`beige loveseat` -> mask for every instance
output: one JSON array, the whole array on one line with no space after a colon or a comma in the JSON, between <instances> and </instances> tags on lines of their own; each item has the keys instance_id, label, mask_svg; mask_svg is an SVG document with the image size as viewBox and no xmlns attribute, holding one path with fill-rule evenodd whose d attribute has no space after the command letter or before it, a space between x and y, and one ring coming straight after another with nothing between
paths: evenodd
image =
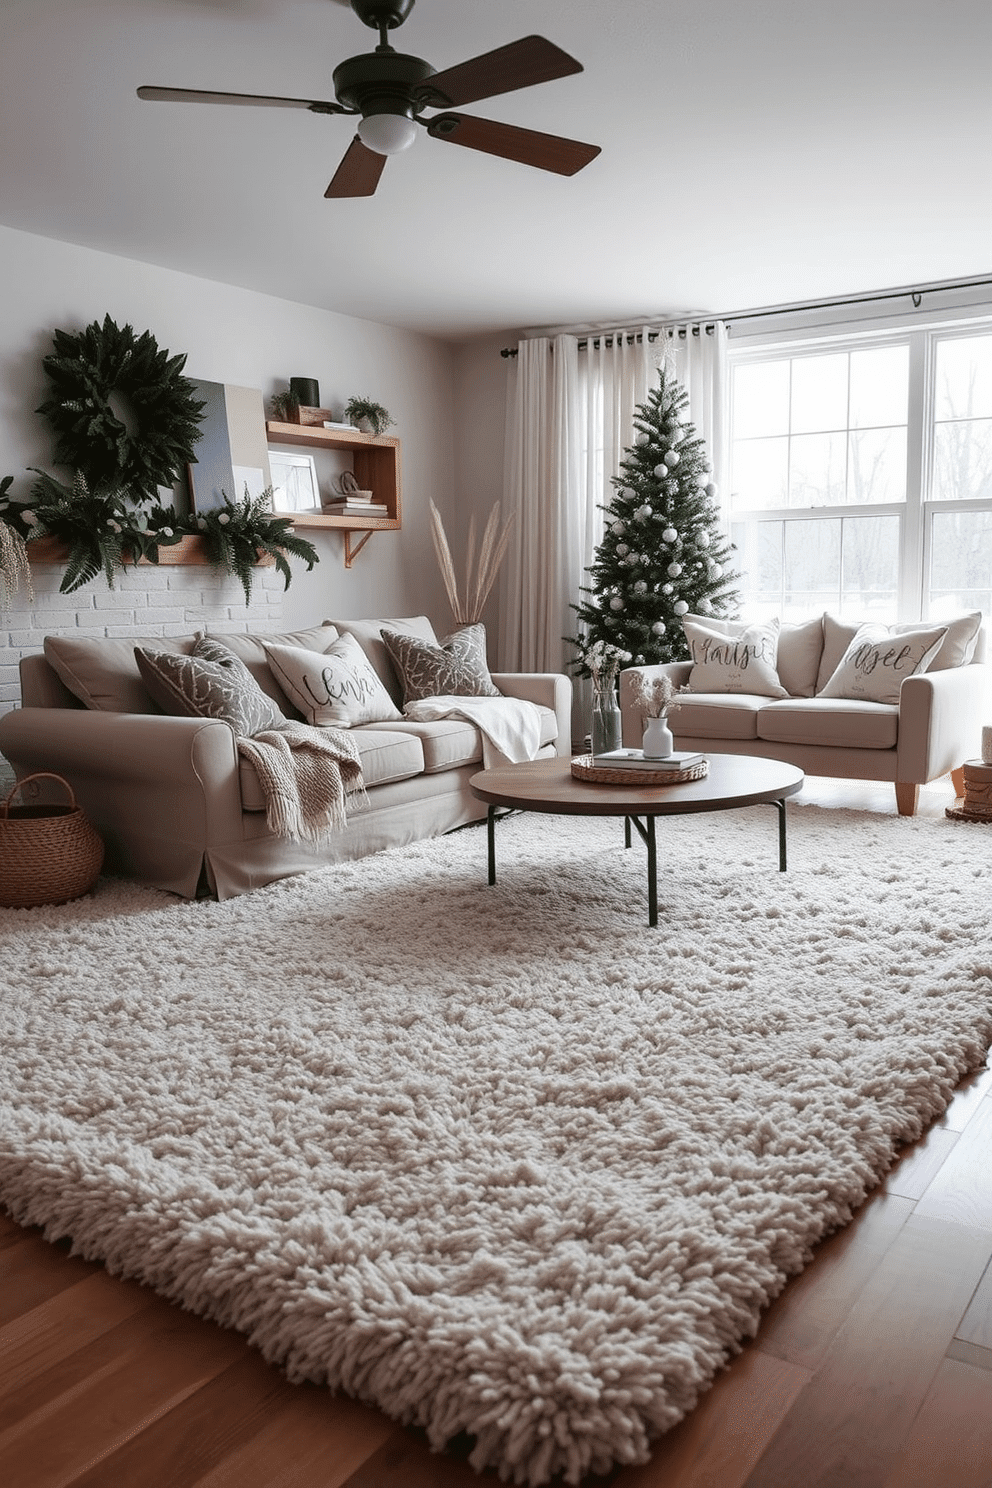
<instances>
[{"instance_id":1,"label":"beige loveseat","mask_svg":"<svg viewBox=\"0 0 992 1488\"><path fill-rule=\"evenodd\" d=\"M134 658L134 645L190 651L195 638L74 639L59 636L58 672L44 654L25 657L21 664L22 706L0 718L0 749L20 777L44 769L64 776L106 844L106 869L189 898L209 891L222 900L300 872L445 832L486 815L486 806L471 795L468 781L482 766L482 740L477 728L459 719L360 725L351 731L360 751L368 805L349 800L347 824L315 847L276 836L268 829L260 783L251 765L240 757L231 725L214 719L169 716L161 712L144 689ZM542 756L570 751L571 682L558 674L492 674L500 692L535 703L540 711ZM328 622L357 640L398 707L402 704L400 685L380 635L383 626L437 642L428 618ZM216 633L236 653L288 717L301 718L272 675L260 637ZM265 639L324 652L329 633L324 626Z\"/></svg>"},{"instance_id":2,"label":"beige loveseat","mask_svg":"<svg viewBox=\"0 0 992 1488\"><path fill-rule=\"evenodd\" d=\"M897 704L820 695L858 632L860 625L825 614L805 622L780 627L777 661L778 677L788 696L777 698L740 693L685 693L669 718L677 749L755 755L784 760L812 775L894 782L899 813L912 816L916 809L919 786L949 772L957 772L966 760L981 756L981 725L992 723L992 667L985 664L987 637L979 615L961 616L948 623L943 643L926 671L903 680ZM635 668L621 672L620 691L624 746L640 747L643 720L634 705L633 673L649 678L666 671L677 687L688 683L694 663L682 662Z\"/></svg>"}]
</instances>

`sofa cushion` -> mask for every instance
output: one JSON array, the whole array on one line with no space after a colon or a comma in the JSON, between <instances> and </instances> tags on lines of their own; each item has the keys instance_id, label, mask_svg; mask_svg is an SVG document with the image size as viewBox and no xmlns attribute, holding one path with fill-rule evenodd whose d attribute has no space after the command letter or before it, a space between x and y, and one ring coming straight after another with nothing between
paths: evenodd
<instances>
[{"instance_id":1,"label":"sofa cushion","mask_svg":"<svg viewBox=\"0 0 992 1488\"><path fill-rule=\"evenodd\" d=\"M941 626L903 628L897 635L886 625L866 624L860 627L849 644L834 674L820 691L820 697L857 699L879 703L898 704L901 685L905 678L925 671L936 654L947 630Z\"/></svg>"},{"instance_id":2,"label":"sofa cushion","mask_svg":"<svg viewBox=\"0 0 992 1488\"><path fill-rule=\"evenodd\" d=\"M420 721L406 720L394 726L397 731L408 731L420 741L423 751L424 773L433 774L471 764L480 763L482 759L482 741L480 732L464 719L451 718L432 721Z\"/></svg>"},{"instance_id":3,"label":"sofa cushion","mask_svg":"<svg viewBox=\"0 0 992 1488\"><path fill-rule=\"evenodd\" d=\"M140 674L150 694L167 713L179 716L217 719L229 723L238 736L248 737L266 729L278 728L286 718L258 685L245 665L230 653L219 655L225 648L206 637L196 643L205 654L177 655L136 646L135 655Z\"/></svg>"},{"instance_id":4,"label":"sofa cushion","mask_svg":"<svg viewBox=\"0 0 992 1488\"><path fill-rule=\"evenodd\" d=\"M64 685L91 710L135 714L158 713L162 711L144 685L135 656L135 646L181 655L190 655L195 644L195 636L176 638L154 637L111 638L103 637L76 637L51 635L44 638L45 657Z\"/></svg>"},{"instance_id":5,"label":"sofa cushion","mask_svg":"<svg viewBox=\"0 0 992 1488\"><path fill-rule=\"evenodd\" d=\"M867 749L891 749L896 747L898 730L898 706L867 701L821 697L797 702L790 699L766 703L757 716L757 736L768 742Z\"/></svg>"},{"instance_id":6,"label":"sofa cushion","mask_svg":"<svg viewBox=\"0 0 992 1488\"><path fill-rule=\"evenodd\" d=\"M436 645L437 637L430 620L425 616L416 616L403 619L392 619L337 620L331 622L343 634L350 634L356 639L383 683L397 707L402 707L403 697L402 682L396 671L382 638L382 632L384 628L393 632L415 636Z\"/></svg>"},{"instance_id":7,"label":"sofa cushion","mask_svg":"<svg viewBox=\"0 0 992 1488\"><path fill-rule=\"evenodd\" d=\"M296 647L321 654L337 639L338 631L332 626L325 624L296 632L284 633L230 633L208 628L205 633L223 644L245 664L260 687L277 705L285 716L299 721L304 714L297 708L272 674L265 647L271 643Z\"/></svg>"},{"instance_id":8,"label":"sofa cushion","mask_svg":"<svg viewBox=\"0 0 992 1488\"><path fill-rule=\"evenodd\" d=\"M352 635L341 635L321 654L294 646L267 643L266 651L273 673L282 689L310 725L349 728L356 725L399 720L401 716L372 665Z\"/></svg>"},{"instance_id":9,"label":"sofa cushion","mask_svg":"<svg viewBox=\"0 0 992 1488\"><path fill-rule=\"evenodd\" d=\"M427 698L442 696L501 696L491 679L486 658L486 634L484 625L479 623L461 627L438 644L383 629L382 638L402 684L404 705Z\"/></svg>"},{"instance_id":10,"label":"sofa cushion","mask_svg":"<svg viewBox=\"0 0 992 1488\"><path fill-rule=\"evenodd\" d=\"M366 728L359 726L350 735L358 750L366 789L414 777L424 772L424 755L421 740L412 734L376 726ZM259 812L266 810L266 802L254 766L242 758L239 764L241 803L244 811Z\"/></svg>"},{"instance_id":11,"label":"sofa cushion","mask_svg":"<svg viewBox=\"0 0 992 1488\"><path fill-rule=\"evenodd\" d=\"M677 708L671 711L669 721L674 734L680 737L751 739L757 738L757 717L760 711L770 700L765 696L738 694L682 695Z\"/></svg>"},{"instance_id":12,"label":"sofa cushion","mask_svg":"<svg viewBox=\"0 0 992 1488\"><path fill-rule=\"evenodd\" d=\"M928 672L950 669L970 663L974 655L983 617L981 612L971 612L949 620L935 619L929 624L946 626L946 633L935 656L927 668ZM897 624L890 628L897 634L917 628L917 624Z\"/></svg>"},{"instance_id":13,"label":"sofa cushion","mask_svg":"<svg viewBox=\"0 0 992 1488\"><path fill-rule=\"evenodd\" d=\"M693 666L687 684L690 692L760 695L783 698L788 695L779 680L776 668L779 620L744 625L736 635L728 635L705 623L690 620L684 616L683 624Z\"/></svg>"},{"instance_id":14,"label":"sofa cushion","mask_svg":"<svg viewBox=\"0 0 992 1488\"><path fill-rule=\"evenodd\" d=\"M776 662L778 680L791 697L810 697L815 693L823 645L822 616L817 616L809 621L780 624ZM721 619L699 615L687 614L682 621L692 621L729 636L739 636L751 622Z\"/></svg>"}]
</instances>

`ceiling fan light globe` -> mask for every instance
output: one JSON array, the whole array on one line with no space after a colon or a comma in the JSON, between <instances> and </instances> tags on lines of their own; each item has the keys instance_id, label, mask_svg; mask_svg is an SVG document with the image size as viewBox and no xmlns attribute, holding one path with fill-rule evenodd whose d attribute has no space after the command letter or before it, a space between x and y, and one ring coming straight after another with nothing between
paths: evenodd
<instances>
[{"instance_id":1,"label":"ceiling fan light globe","mask_svg":"<svg viewBox=\"0 0 992 1488\"><path fill-rule=\"evenodd\" d=\"M406 116L387 113L376 113L362 119L357 128L358 136L366 147L376 153L386 156L402 152L412 145L417 135L417 124Z\"/></svg>"}]
</instances>

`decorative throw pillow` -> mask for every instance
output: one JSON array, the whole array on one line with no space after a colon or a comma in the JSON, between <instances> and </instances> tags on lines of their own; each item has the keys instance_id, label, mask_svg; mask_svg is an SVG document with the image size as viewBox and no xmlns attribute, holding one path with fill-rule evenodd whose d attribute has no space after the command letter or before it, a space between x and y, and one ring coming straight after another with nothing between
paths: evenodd
<instances>
[{"instance_id":1,"label":"decorative throw pillow","mask_svg":"<svg viewBox=\"0 0 992 1488\"><path fill-rule=\"evenodd\" d=\"M790 697L812 697L815 691L823 645L822 617L818 616L808 621L784 623L780 625L775 667L779 681ZM689 613L682 621L699 624L728 636L739 637L751 622L721 619Z\"/></svg>"},{"instance_id":2,"label":"decorative throw pillow","mask_svg":"<svg viewBox=\"0 0 992 1488\"><path fill-rule=\"evenodd\" d=\"M935 656L926 669L930 672L954 668L971 662L976 648L983 617L981 612L971 612L946 620L927 622L932 625L942 624L946 626L946 634ZM898 634L919 628L919 622L912 624L897 624L892 627L893 634Z\"/></svg>"},{"instance_id":3,"label":"decorative throw pillow","mask_svg":"<svg viewBox=\"0 0 992 1488\"><path fill-rule=\"evenodd\" d=\"M351 635L340 635L324 653L272 643L265 645L269 664L282 689L311 725L349 727L361 724L394 721L402 717L357 641Z\"/></svg>"},{"instance_id":4,"label":"decorative throw pillow","mask_svg":"<svg viewBox=\"0 0 992 1488\"><path fill-rule=\"evenodd\" d=\"M240 660L244 663L260 687L287 717L301 716L272 674L265 648L268 643L290 646L318 652L324 652L337 637L338 632L332 625L324 624L295 632L279 633L211 632L208 627L206 634L212 639L219 641Z\"/></svg>"},{"instance_id":5,"label":"decorative throw pillow","mask_svg":"<svg viewBox=\"0 0 992 1488\"><path fill-rule=\"evenodd\" d=\"M163 710L172 715L218 719L228 722L238 736L251 736L263 730L281 727L286 721L274 703L261 690L244 665L228 651L222 660L208 659L203 654L177 655L136 646L135 658L143 681L148 691ZM217 643L200 637L196 648L204 647L214 655L225 650Z\"/></svg>"},{"instance_id":6,"label":"decorative throw pillow","mask_svg":"<svg viewBox=\"0 0 992 1488\"><path fill-rule=\"evenodd\" d=\"M819 692L818 696L897 704L904 678L926 671L939 649L946 633L945 626L920 627L896 632L886 625L868 623L861 626L850 643L833 675Z\"/></svg>"},{"instance_id":7,"label":"decorative throw pillow","mask_svg":"<svg viewBox=\"0 0 992 1488\"><path fill-rule=\"evenodd\" d=\"M195 637L170 638L133 636L128 638L53 636L44 638L44 656L63 683L88 709L118 713L147 714L160 712L142 681L135 657L135 646L141 646L160 651L190 654L195 643Z\"/></svg>"},{"instance_id":8,"label":"decorative throw pillow","mask_svg":"<svg viewBox=\"0 0 992 1488\"><path fill-rule=\"evenodd\" d=\"M480 623L463 627L437 645L397 632L383 630L382 637L402 683L404 704L435 696L501 696L493 683L486 660L486 635L484 626Z\"/></svg>"},{"instance_id":9,"label":"decorative throw pillow","mask_svg":"<svg viewBox=\"0 0 992 1488\"><path fill-rule=\"evenodd\" d=\"M777 620L746 625L737 636L725 634L708 624L684 618L683 623L693 665L688 681L689 691L699 693L731 693L783 698L789 695L777 676L776 665L779 625Z\"/></svg>"}]
</instances>

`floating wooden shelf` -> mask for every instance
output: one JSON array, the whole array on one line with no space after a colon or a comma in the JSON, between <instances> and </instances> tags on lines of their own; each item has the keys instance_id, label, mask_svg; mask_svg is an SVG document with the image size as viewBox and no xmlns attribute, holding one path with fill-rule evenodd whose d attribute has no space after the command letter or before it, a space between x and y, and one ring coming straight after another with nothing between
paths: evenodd
<instances>
[{"instance_id":1,"label":"floating wooden shelf","mask_svg":"<svg viewBox=\"0 0 992 1488\"><path fill-rule=\"evenodd\" d=\"M175 544L159 547L159 566L206 566L209 561L206 555L203 538L196 535L186 535ZM68 544L52 535L27 542L28 559L32 563L66 564L69 552ZM268 554L260 554L257 566L273 566L274 558ZM138 560L138 566L154 566L144 557ZM131 559L124 558L125 565L131 566Z\"/></svg>"},{"instance_id":2,"label":"floating wooden shelf","mask_svg":"<svg viewBox=\"0 0 992 1488\"><path fill-rule=\"evenodd\" d=\"M322 513L288 513L295 527L314 527L342 530L345 540L345 566L349 568L374 531L399 530L402 524L400 462L400 442L398 438L371 435L357 429L345 428L325 429L322 422L332 417L331 410L300 408L300 422L266 422L266 433L268 445L303 447L347 452L352 455L354 473L359 487L373 491L376 500L385 504L388 515L384 517ZM365 534L354 543L351 534L357 532Z\"/></svg>"}]
</instances>

